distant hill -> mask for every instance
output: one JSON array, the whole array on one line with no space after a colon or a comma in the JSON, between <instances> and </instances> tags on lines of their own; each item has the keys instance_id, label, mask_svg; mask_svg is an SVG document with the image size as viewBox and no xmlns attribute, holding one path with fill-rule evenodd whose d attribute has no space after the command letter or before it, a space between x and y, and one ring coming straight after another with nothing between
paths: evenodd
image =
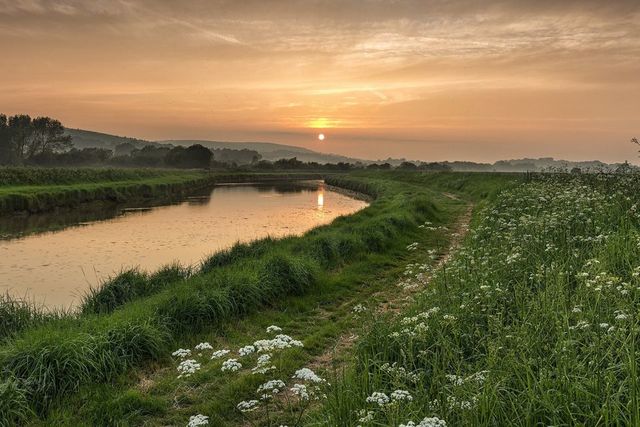
<instances>
[{"instance_id":1,"label":"distant hill","mask_svg":"<svg viewBox=\"0 0 640 427\"><path fill-rule=\"evenodd\" d=\"M137 148L141 148L147 145L180 146L189 146L195 144L200 144L211 149L255 150L261 155L263 159L273 161L278 159L295 157L299 160L305 162L332 163L345 162L352 163L361 162L365 164L374 162L332 154L326 154L295 146L265 142L227 142L204 140L175 140L149 141L135 138L125 137L78 129L66 129L67 134L72 136L74 144L77 148L85 148L94 147L114 149L116 145L127 142L132 144ZM590 171L612 171L618 168L622 163L608 164L597 160L589 161L573 161L559 160L548 157L535 159L529 158L497 161L493 163L480 163L465 161L446 161L441 163L449 166L453 171L479 171L512 172L565 170L570 171L575 168L585 172ZM382 163L387 162L396 167L406 159L396 159L388 158L374 163ZM414 161L416 165L421 161Z\"/></svg>"},{"instance_id":2,"label":"distant hill","mask_svg":"<svg viewBox=\"0 0 640 427\"><path fill-rule=\"evenodd\" d=\"M152 142L134 138L118 136L102 133L78 129L72 129L66 128L65 133L72 136L72 140L75 147L80 149L85 148L90 148L95 147L100 148L113 149L116 145L127 142L133 144L138 148L145 146L143 145L154 144Z\"/></svg>"},{"instance_id":3,"label":"distant hill","mask_svg":"<svg viewBox=\"0 0 640 427\"><path fill-rule=\"evenodd\" d=\"M123 143L130 143L139 148L149 145L180 146L188 146L196 144L200 144L211 149L229 149L240 150L245 149L258 151L263 159L273 161L278 159L295 157L299 160L305 162L332 163L345 162L354 163L362 160L338 155L321 153L300 147L275 143L261 142L227 142L203 140L173 140L151 141L96 132L78 129L67 129L66 133L72 136L75 148L83 148L96 147L101 148L114 149L116 145Z\"/></svg>"},{"instance_id":4,"label":"distant hill","mask_svg":"<svg viewBox=\"0 0 640 427\"><path fill-rule=\"evenodd\" d=\"M272 161L284 158L290 158L295 157L299 160L305 162L332 163L345 162L354 163L363 160L332 154L327 154L314 151L300 147L274 143L264 142L227 142L204 140L165 140L156 142L166 144L188 146L195 144L200 144L212 149L245 149L254 150L260 153L263 159Z\"/></svg>"}]
</instances>

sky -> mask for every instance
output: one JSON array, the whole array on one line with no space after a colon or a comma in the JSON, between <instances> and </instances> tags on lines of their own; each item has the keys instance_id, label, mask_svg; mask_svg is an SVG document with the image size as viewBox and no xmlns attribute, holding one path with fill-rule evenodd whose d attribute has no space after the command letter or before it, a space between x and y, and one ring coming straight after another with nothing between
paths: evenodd
<instances>
[{"instance_id":1,"label":"sky","mask_svg":"<svg viewBox=\"0 0 640 427\"><path fill-rule=\"evenodd\" d=\"M638 152L629 139L640 134L640 0L607 0L444 1L440 0L161 0L0 0L0 34L3 44L0 60L0 112L50 116L60 119L65 126L154 140L181 139L276 142L367 159L404 158L428 161L455 160L488 161L526 157L553 157L571 160L638 161Z\"/></svg>"}]
</instances>

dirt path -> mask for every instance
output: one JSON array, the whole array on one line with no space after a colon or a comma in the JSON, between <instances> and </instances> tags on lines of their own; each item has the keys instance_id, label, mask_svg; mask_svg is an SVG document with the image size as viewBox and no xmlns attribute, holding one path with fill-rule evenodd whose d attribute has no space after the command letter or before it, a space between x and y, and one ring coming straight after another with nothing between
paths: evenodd
<instances>
[{"instance_id":1,"label":"dirt path","mask_svg":"<svg viewBox=\"0 0 640 427\"><path fill-rule=\"evenodd\" d=\"M412 302L412 296L427 286L436 272L451 259L461 244L469 229L469 224L471 220L474 205L468 204L464 213L459 216L447 233L450 238L448 246L437 256L436 261L429 272L415 282L415 286L402 286L402 281L386 288L371 295L370 299L375 301L380 300L384 301L374 308L378 313L399 312ZM329 347L321 354L311 359L307 366L315 372L325 372L329 370L339 372L345 369L352 361L349 356L358 338L357 331L361 328L355 324L353 328L346 329L338 338L333 345ZM341 307L353 307L362 300L360 295L341 303ZM289 391L287 389L276 398L282 402L291 398ZM256 425L247 420L242 426L251 427ZM425 258L425 263L429 263L429 253L421 253ZM442 193L447 197L458 200L457 196Z\"/></svg>"},{"instance_id":2,"label":"dirt path","mask_svg":"<svg viewBox=\"0 0 640 427\"><path fill-rule=\"evenodd\" d=\"M438 257L436 262L431 271L420 280L417 287L399 286L390 287L372 295L372 299L382 299L386 300L375 309L380 313L399 312L411 302L414 294L428 285L435 273L450 260L460 246L465 236L468 232L474 205L468 204L465 211L456 221L448 234L451 238L449 245ZM346 331L339 337L334 345L326 351L312 360L309 364L310 369L320 371L330 369L338 371L344 368L347 361L346 355L357 341L356 329L351 329ZM442 193L447 197L458 200L457 196ZM354 305L356 300L351 300L344 303L346 305Z\"/></svg>"}]
</instances>

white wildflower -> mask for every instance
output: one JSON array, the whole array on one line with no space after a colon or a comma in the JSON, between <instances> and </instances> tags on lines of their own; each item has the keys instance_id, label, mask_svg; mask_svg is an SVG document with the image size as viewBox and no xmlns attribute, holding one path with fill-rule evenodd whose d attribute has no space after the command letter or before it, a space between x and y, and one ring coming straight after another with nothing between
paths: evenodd
<instances>
[{"instance_id":1,"label":"white wildflower","mask_svg":"<svg viewBox=\"0 0 640 427\"><path fill-rule=\"evenodd\" d=\"M413 400L413 398L409 392L405 390L401 390L400 389L393 391L391 394L391 399L394 401L405 401L409 402Z\"/></svg>"},{"instance_id":2,"label":"white wildflower","mask_svg":"<svg viewBox=\"0 0 640 427\"><path fill-rule=\"evenodd\" d=\"M223 362L221 369L221 371L229 371L233 372L237 371L242 368L242 364L237 361L237 359L235 359L231 358Z\"/></svg>"},{"instance_id":3,"label":"white wildflower","mask_svg":"<svg viewBox=\"0 0 640 427\"><path fill-rule=\"evenodd\" d=\"M379 406L383 406L389 403L390 402L390 398L385 393L379 392L373 392L371 395L366 398L366 402L369 403L375 403L379 405Z\"/></svg>"},{"instance_id":4,"label":"white wildflower","mask_svg":"<svg viewBox=\"0 0 640 427\"><path fill-rule=\"evenodd\" d=\"M176 357L183 358L187 357L191 355L191 350L187 349L184 349L180 348L172 353L172 356Z\"/></svg>"},{"instance_id":5,"label":"white wildflower","mask_svg":"<svg viewBox=\"0 0 640 427\"><path fill-rule=\"evenodd\" d=\"M281 330L283 329L275 325L270 325L272 326L267 327L266 332L269 333L275 333L283 331Z\"/></svg>"},{"instance_id":6,"label":"white wildflower","mask_svg":"<svg viewBox=\"0 0 640 427\"><path fill-rule=\"evenodd\" d=\"M311 382L318 383L322 383L326 381L314 373L311 369L307 368L300 368L302 369L297 370L293 376L292 378L297 379L299 379Z\"/></svg>"},{"instance_id":7,"label":"white wildflower","mask_svg":"<svg viewBox=\"0 0 640 427\"><path fill-rule=\"evenodd\" d=\"M210 343L206 342L202 342L195 346L195 349L199 351L208 350L213 350L213 348Z\"/></svg>"},{"instance_id":8,"label":"white wildflower","mask_svg":"<svg viewBox=\"0 0 640 427\"><path fill-rule=\"evenodd\" d=\"M178 378L186 377L190 376L196 372L201 369L201 364L192 359L188 359L183 361L178 365L177 369L180 374Z\"/></svg>"},{"instance_id":9,"label":"white wildflower","mask_svg":"<svg viewBox=\"0 0 640 427\"><path fill-rule=\"evenodd\" d=\"M257 392L261 395L261 399L265 400L270 398L274 395L278 393L286 387L285 383L280 380L271 380L263 384L258 387Z\"/></svg>"},{"instance_id":10,"label":"white wildflower","mask_svg":"<svg viewBox=\"0 0 640 427\"><path fill-rule=\"evenodd\" d=\"M249 412L251 412L258 408L259 402L256 400L250 400L248 401L242 401L236 406L238 410L239 410L244 413Z\"/></svg>"},{"instance_id":11,"label":"white wildflower","mask_svg":"<svg viewBox=\"0 0 640 427\"><path fill-rule=\"evenodd\" d=\"M257 362L257 366L251 369L253 374L263 374L271 370L277 369L274 365L270 365L271 361L271 354L264 354L259 356Z\"/></svg>"},{"instance_id":12,"label":"white wildflower","mask_svg":"<svg viewBox=\"0 0 640 427\"><path fill-rule=\"evenodd\" d=\"M214 352L211 357L211 359L217 359L222 357L231 352L227 349L223 349Z\"/></svg>"},{"instance_id":13,"label":"white wildflower","mask_svg":"<svg viewBox=\"0 0 640 427\"><path fill-rule=\"evenodd\" d=\"M256 350L254 346L252 345L248 345L239 349L239 352L238 352L240 356L246 356L251 354L255 352Z\"/></svg>"},{"instance_id":14,"label":"white wildflower","mask_svg":"<svg viewBox=\"0 0 640 427\"><path fill-rule=\"evenodd\" d=\"M197 427L209 424L208 417L200 414L193 416L190 417L187 427Z\"/></svg>"},{"instance_id":15,"label":"white wildflower","mask_svg":"<svg viewBox=\"0 0 640 427\"><path fill-rule=\"evenodd\" d=\"M365 312L368 309L362 304L357 304L357 305L353 307L352 311L357 314Z\"/></svg>"},{"instance_id":16,"label":"white wildflower","mask_svg":"<svg viewBox=\"0 0 640 427\"><path fill-rule=\"evenodd\" d=\"M293 394L298 396L303 400L309 400L309 392L306 386L302 384L295 384L290 389Z\"/></svg>"},{"instance_id":17,"label":"white wildflower","mask_svg":"<svg viewBox=\"0 0 640 427\"><path fill-rule=\"evenodd\" d=\"M368 423L374 420L374 415L375 415L374 411L368 410L363 410L365 409L358 411L359 422L362 423Z\"/></svg>"}]
</instances>

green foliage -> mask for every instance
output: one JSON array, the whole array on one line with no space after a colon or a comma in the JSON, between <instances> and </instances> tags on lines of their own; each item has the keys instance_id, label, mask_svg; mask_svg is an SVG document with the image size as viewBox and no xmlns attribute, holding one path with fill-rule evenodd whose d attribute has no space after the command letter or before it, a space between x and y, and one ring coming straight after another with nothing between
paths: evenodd
<instances>
[{"instance_id":1,"label":"green foliage","mask_svg":"<svg viewBox=\"0 0 640 427\"><path fill-rule=\"evenodd\" d=\"M472 230L460 251L416 297L417 302L404 313L371 318L357 347L355 367L340 378L318 420L330 420L332 425L356 426L396 425L435 416L451 425L639 425L640 418L637 339L640 290L640 220L637 194L638 176L561 174L531 176L528 183L502 192L478 214ZM378 391L390 396L394 390L408 391L413 400L387 407L366 402L367 397ZM371 421L359 422L359 411L372 411ZM450 185L465 187L470 184L454 181Z\"/></svg>"},{"instance_id":2,"label":"green foliage","mask_svg":"<svg viewBox=\"0 0 640 427\"><path fill-rule=\"evenodd\" d=\"M111 168L107 169L87 168L47 168L25 167L6 167L0 169L0 186L37 185L54 185L88 183L114 182L118 181L135 180L139 180L147 178L157 178L168 174L167 170L151 169L117 169Z\"/></svg>"},{"instance_id":3,"label":"green foliage","mask_svg":"<svg viewBox=\"0 0 640 427\"><path fill-rule=\"evenodd\" d=\"M0 426L9 426L18 425L23 423L33 416L33 412L30 408L25 391L14 381L9 380L0 382Z\"/></svg>"},{"instance_id":4,"label":"green foliage","mask_svg":"<svg viewBox=\"0 0 640 427\"><path fill-rule=\"evenodd\" d=\"M0 350L0 366L3 378L25 383L25 393L34 410L43 415L60 399L90 384L110 383L133 367L166 358L175 342L182 337L221 326L228 321L255 311L291 295L301 295L312 291L321 276L331 270L386 250L394 241L406 239L425 221L437 221L440 213L433 204L422 196L430 194L428 175L420 185L379 177L337 178L331 182L354 191L365 191L378 198L366 209L352 216L338 218L330 225L317 228L300 237L293 237L275 241L267 239L252 245L239 245L208 260L198 273L185 278L179 271L167 271L148 277L135 272L126 272L108 283L94 294L84 316L51 322L41 327L32 328L17 336Z\"/></svg>"},{"instance_id":5,"label":"green foliage","mask_svg":"<svg viewBox=\"0 0 640 427\"><path fill-rule=\"evenodd\" d=\"M63 312L56 312L46 311L30 302L13 298L6 294L0 296L0 342L13 336L29 328L46 323L52 320L61 318L67 315Z\"/></svg>"},{"instance_id":6,"label":"green foliage","mask_svg":"<svg viewBox=\"0 0 640 427\"><path fill-rule=\"evenodd\" d=\"M199 172L181 172L161 170L60 169L19 168L0 168L0 179L6 186L0 185L0 212L17 212L24 211L32 213L49 211L59 207L75 207L84 203L100 201L113 202L121 202L146 199L169 199L181 196L190 191L212 183L214 178L210 175ZM17 186L7 184L16 182L22 184Z\"/></svg>"}]
</instances>

